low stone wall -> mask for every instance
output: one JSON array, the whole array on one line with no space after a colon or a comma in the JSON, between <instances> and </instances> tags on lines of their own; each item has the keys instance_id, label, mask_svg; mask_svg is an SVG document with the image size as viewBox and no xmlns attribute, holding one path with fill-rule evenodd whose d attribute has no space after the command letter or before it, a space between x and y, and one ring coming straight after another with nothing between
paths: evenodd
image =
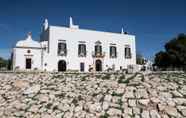
<instances>
[{"instance_id":1,"label":"low stone wall","mask_svg":"<svg viewBox=\"0 0 186 118\"><path fill-rule=\"evenodd\" d=\"M144 73L146 74L138 73L134 74L112 73L35 73L37 72L29 73L18 73L11 72L7 73L0 73L0 117L5 118L23 117L30 118L72 118L112 118L151 118L182 118L186 117L186 74L182 73Z\"/></svg>"}]
</instances>

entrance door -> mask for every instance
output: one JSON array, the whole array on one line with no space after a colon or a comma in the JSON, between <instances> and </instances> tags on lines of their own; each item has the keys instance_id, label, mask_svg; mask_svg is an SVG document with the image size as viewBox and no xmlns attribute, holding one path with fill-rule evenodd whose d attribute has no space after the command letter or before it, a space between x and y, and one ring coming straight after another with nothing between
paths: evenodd
<instances>
[{"instance_id":1,"label":"entrance door","mask_svg":"<svg viewBox=\"0 0 186 118\"><path fill-rule=\"evenodd\" d=\"M58 69L59 73L61 71L66 71L66 61L62 60L61 59L58 63Z\"/></svg>"},{"instance_id":2,"label":"entrance door","mask_svg":"<svg viewBox=\"0 0 186 118\"><path fill-rule=\"evenodd\" d=\"M102 71L102 61L100 60L96 60L96 71Z\"/></svg>"},{"instance_id":3,"label":"entrance door","mask_svg":"<svg viewBox=\"0 0 186 118\"><path fill-rule=\"evenodd\" d=\"M31 58L26 58L26 69L31 69L31 64L32 66L31 61L32 61Z\"/></svg>"},{"instance_id":4,"label":"entrance door","mask_svg":"<svg viewBox=\"0 0 186 118\"><path fill-rule=\"evenodd\" d=\"M83 72L84 72L85 64L84 63L80 63L80 71Z\"/></svg>"}]
</instances>

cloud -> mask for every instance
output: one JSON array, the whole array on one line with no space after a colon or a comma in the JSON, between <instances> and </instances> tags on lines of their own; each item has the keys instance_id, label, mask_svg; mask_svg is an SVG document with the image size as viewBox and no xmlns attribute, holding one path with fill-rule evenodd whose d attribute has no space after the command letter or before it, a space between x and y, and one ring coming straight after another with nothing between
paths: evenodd
<instances>
[{"instance_id":1,"label":"cloud","mask_svg":"<svg viewBox=\"0 0 186 118\"><path fill-rule=\"evenodd\" d=\"M5 48L7 49L0 49L0 57L2 57L6 59L10 58L11 54L11 49Z\"/></svg>"}]
</instances>

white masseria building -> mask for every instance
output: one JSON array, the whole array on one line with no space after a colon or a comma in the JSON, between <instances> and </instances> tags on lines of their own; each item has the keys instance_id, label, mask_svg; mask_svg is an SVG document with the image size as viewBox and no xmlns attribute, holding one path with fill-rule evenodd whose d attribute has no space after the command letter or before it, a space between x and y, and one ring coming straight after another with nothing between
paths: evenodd
<instances>
[{"instance_id":1,"label":"white masseria building","mask_svg":"<svg viewBox=\"0 0 186 118\"><path fill-rule=\"evenodd\" d=\"M117 70L126 69L130 65L136 65L136 53L135 40L135 36L124 33L123 30L119 33L114 33L81 29L80 29L78 25L73 24L72 17L70 20L69 27L57 26L52 26L48 24L48 20L45 20L40 37L40 41L38 42L33 40L30 32L26 39L18 41L13 51L13 69L24 70L30 70L53 71L60 71L75 70L88 72L89 71L104 71L108 69Z\"/></svg>"}]
</instances>

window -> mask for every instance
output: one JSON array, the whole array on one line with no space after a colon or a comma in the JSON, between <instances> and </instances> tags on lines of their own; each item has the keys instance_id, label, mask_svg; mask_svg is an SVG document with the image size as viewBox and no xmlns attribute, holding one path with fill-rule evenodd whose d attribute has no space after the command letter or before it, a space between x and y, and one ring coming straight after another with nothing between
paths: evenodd
<instances>
[{"instance_id":1,"label":"window","mask_svg":"<svg viewBox=\"0 0 186 118\"><path fill-rule=\"evenodd\" d=\"M102 46L100 45L96 45L95 48L95 54L97 55L101 55L102 53Z\"/></svg>"},{"instance_id":2,"label":"window","mask_svg":"<svg viewBox=\"0 0 186 118\"><path fill-rule=\"evenodd\" d=\"M83 72L84 72L85 68L85 64L84 63L80 63L80 71Z\"/></svg>"},{"instance_id":3,"label":"window","mask_svg":"<svg viewBox=\"0 0 186 118\"><path fill-rule=\"evenodd\" d=\"M125 48L125 58L128 59L132 58L131 55L131 49L129 45L126 45Z\"/></svg>"},{"instance_id":4,"label":"window","mask_svg":"<svg viewBox=\"0 0 186 118\"><path fill-rule=\"evenodd\" d=\"M67 51L66 44L65 42L59 42L58 45L58 55L61 56L66 56L67 55Z\"/></svg>"},{"instance_id":5,"label":"window","mask_svg":"<svg viewBox=\"0 0 186 118\"><path fill-rule=\"evenodd\" d=\"M117 56L117 50L115 46L110 46L110 58L116 58Z\"/></svg>"},{"instance_id":6,"label":"window","mask_svg":"<svg viewBox=\"0 0 186 118\"><path fill-rule=\"evenodd\" d=\"M96 41L95 44L95 55L102 55L102 49L101 42L100 41Z\"/></svg>"},{"instance_id":7,"label":"window","mask_svg":"<svg viewBox=\"0 0 186 118\"><path fill-rule=\"evenodd\" d=\"M79 44L78 47L78 56L81 57L86 57L86 45L84 44Z\"/></svg>"},{"instance_id":8,"label":"window","mask_svg":"<svg viewBox=\"0 0 186 118\"><path fill-rule=\"evenodd\" d=\"M44 66L47 66L47 63L45 63Z\"/></svg>"},{"instance_id":9,"label":"window","mask_svg":"<svg viewBox=\"0 0 186 118\"><path fill-rule=\"evenodd\" d=\"M27 53L31 53L31 51L29 50L27 50Z\"/></svg>"}]
</instances>

